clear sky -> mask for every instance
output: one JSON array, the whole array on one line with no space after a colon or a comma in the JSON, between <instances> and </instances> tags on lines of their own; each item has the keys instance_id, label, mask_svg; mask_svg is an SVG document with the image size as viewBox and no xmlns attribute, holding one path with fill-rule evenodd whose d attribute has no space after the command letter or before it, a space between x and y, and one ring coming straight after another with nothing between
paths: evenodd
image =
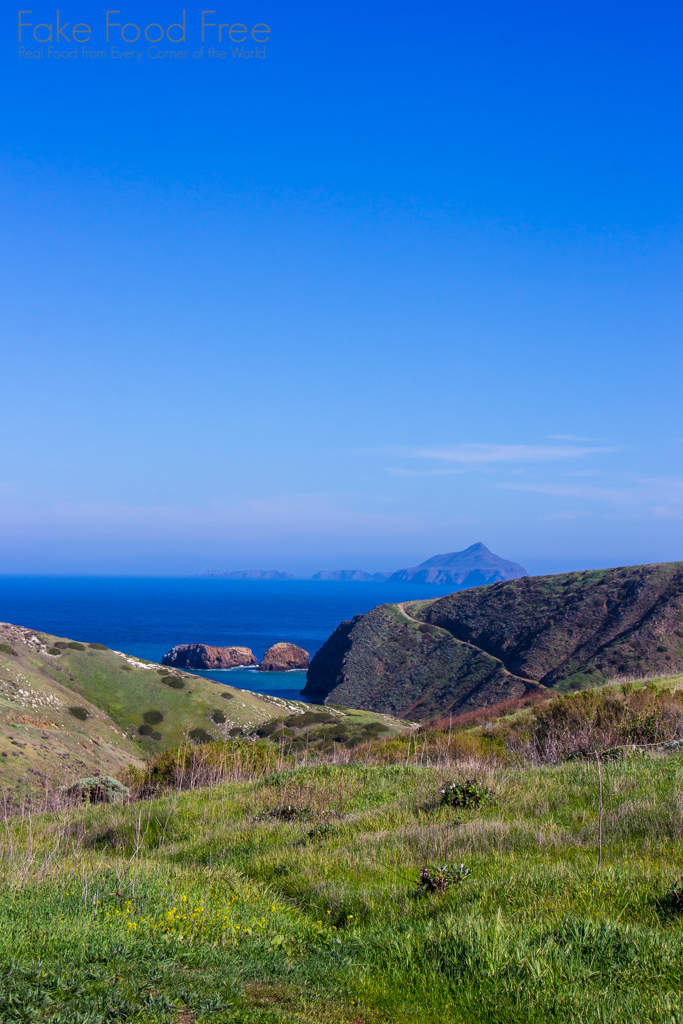
<instances>
[{"instance_id":1,"label":"clear sky","mask_svg":"<svg viewBox=\"0 0 683 1024\"><path fill-rule=\"evenodd\" d=\"M25 1L20 45L17 6L3 4L0 26L3 89L0 186L2 371L0 490L0 573L189 573L211 568L279 568L306 574L324 568L394 569L479 541L536 572L683 558L683 425L681 421L683 14L675 2L370 2L241 0L202 6L186 0L120 0L105 41L106 2L60 0L61 41L55 42L56 5ZM209 56L218 28L200 31L201 9L216 24L268 25L268 42L222 43L225 58ZM185 1L186 42L149 45L143 34L182 21ZM75 23L91 27L87 44L69 42ZM171 49L188 57L154 57Z\"/></svg>"}]
</instances>

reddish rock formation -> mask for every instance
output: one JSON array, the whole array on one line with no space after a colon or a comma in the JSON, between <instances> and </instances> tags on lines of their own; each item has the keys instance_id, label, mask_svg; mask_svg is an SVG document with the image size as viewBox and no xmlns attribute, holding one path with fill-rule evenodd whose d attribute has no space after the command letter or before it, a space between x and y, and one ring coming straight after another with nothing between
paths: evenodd
<instances>
[{"instance_id":1,"label":"reddish rock formation","mask_svg":"<svg viewBox=\"0 0 683 1024\"><path fill-rule=\"evenodd\" d=\"M276 644L267 650L259 666L259 671L285 671L293 669L307 669L309 665L309 653L303 649L291 643L281 642Z\"/></svg>"},{"instance_id":2,"label":"reddish rock formation","mask_svg":"<svg viewBox=\"0 0 683 1024\"><path fill-rule=\"evenodd\" d=\"M227 669L242 666L248 666L257 665L257 660L250 648L242 646L218 647L201 644L183 644L173 647L162 659L162 664L181 668L198 669Z\"/></svg>"}]
</instances>

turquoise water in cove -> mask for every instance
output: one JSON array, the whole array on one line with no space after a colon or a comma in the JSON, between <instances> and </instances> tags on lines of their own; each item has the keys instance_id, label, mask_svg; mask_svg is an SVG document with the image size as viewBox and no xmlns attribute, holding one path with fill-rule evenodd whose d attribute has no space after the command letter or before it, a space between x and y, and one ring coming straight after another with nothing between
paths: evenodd
<instances>
[{"instance_id":1,"label":"turquoise water in cove","mask_svg":"<svg viewBox=\"0 0 683 1024\"><path fill-rule=\"evenodd\" d=\"M165 652L177 644L199 642L217 646L240 645L251 647L258 660L275 641L290 641L314 654L340 622L383 603L445 595L447 588L412 584L326 582L322 581L246 581L182 578L64 577L0 577L0 620L82 641L103 643L116 650L159 662ZM247 669L198 673L252 691L289 698L297 698L305 682L304 672L262 673Z\"/></svg>"}]
</instances>

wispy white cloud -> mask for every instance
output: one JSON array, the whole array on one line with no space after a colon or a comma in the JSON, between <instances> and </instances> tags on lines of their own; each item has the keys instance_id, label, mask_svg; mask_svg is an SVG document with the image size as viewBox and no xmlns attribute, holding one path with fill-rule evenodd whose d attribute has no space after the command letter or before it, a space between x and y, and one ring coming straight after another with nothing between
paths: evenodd
<instances>
[{"instance_id":1,"label":"wispy white cloud","mask_svg":"<svg viewBox=\"0 0 683 1024\"><path fill-rule=\"evenodd\" d=\"M605 499L622 503L629 503L635 501L642 500L642 492L633 489L564 484L556 484L503 482L493 486L501 489L543 494L558 497L566 497L588 499Z\"/></svg>"},{"instance_id":2,"label":"wispy white cloud","mask_svg":"<svg viewBox=\"0 0 683 1024\"><path fill-rule=\"evenodd\" d=\"M601 438L594 438L579 436L568 434L554 434L548 435L548 439L553 440L588 443L595 443L605 441Z\"/></svg>"},{"instance_id":3,"label":"wispy white cloud","mask_svg":"<svg viewBox=\"0 0 683 1024\"><path fill-rule=\"evenodd\" d=\"M591 447L572 445L535 445L517 444L463 443L444 448L403 448L393 453L406 458L459 463L465 465L502 463L545 462L578 459L597 454L610 454L619 450L614 447Z\"/></svg>"}]
</instances>

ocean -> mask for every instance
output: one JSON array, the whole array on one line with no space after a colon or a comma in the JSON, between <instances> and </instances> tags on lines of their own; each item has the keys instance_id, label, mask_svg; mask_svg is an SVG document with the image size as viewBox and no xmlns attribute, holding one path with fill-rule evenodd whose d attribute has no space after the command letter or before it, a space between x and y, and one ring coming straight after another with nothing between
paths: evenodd
<instances>
[{"instance_id":1,"label":"ocean","mask_svg":"<svg viewBox=\"0 0 683 1024\"><path fill-rule=\"evenodd\" d=\"M442 596L449 591L443 587L409 584L294 581L241 581L197 578L57 577L0 576L0 620L85 642L98 642L123 652L157 662L172 647L181 643L205 643L217 646L240 645L251 647L259 661L266 649L278 641L289 641L314 654L340 622L387 602ZM250 668L197 673L247 690L291 699L298 697L305 682L305 672L261 673Z\"/></svg>"}]
</instances>

